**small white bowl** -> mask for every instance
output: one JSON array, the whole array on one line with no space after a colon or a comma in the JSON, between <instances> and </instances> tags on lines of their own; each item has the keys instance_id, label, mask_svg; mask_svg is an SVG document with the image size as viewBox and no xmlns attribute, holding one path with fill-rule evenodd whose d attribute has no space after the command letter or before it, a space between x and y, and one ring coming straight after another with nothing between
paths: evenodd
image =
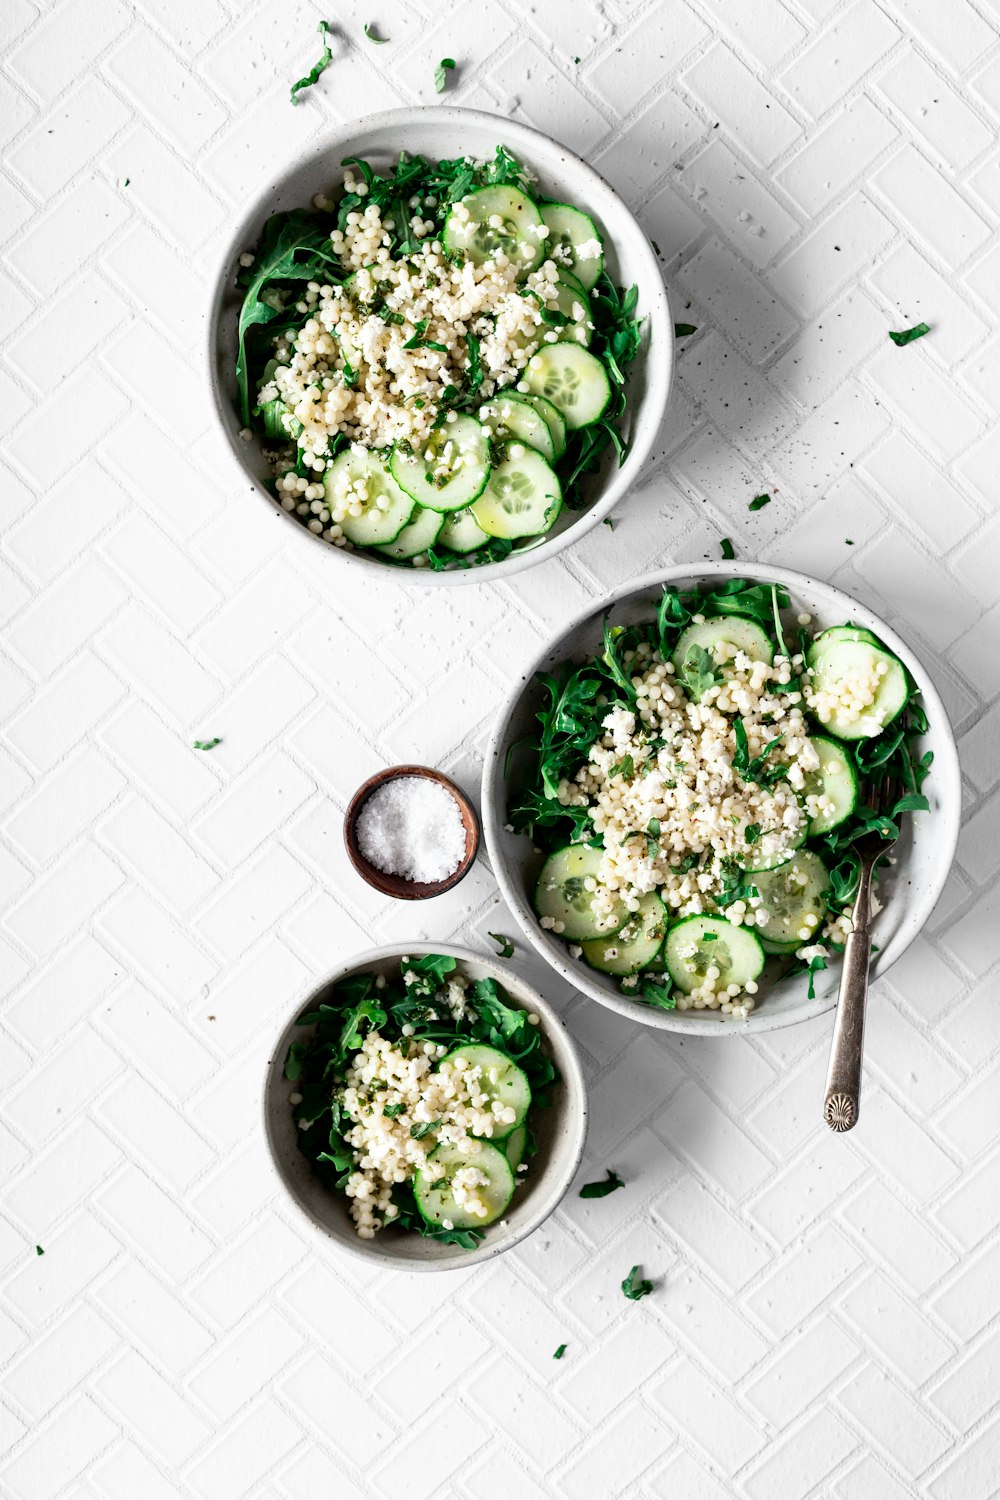
<instances>
[{"instance_id":1,"label":"small white bowl","mask_svg":"<svg viewBox=\"0 0 1000 1500\"><path fill-rule=\"evenodd\" d=\"M403 108L349 122L311 142L276 180L265 183L235 230L216 277L208 319L208 371L216 412L229 448L249 486L311 546L324 548L333 567L348 566L417 586L452 586L512 575L563 549L597 525L636 482L655 441L668 404L674 364L673 320L656 255L631 211L597 172L562 145L530 127L485 112L449 107ZM272 478L257 436L250 442L241 441L235 379L236 337L242 294L235 284L240 254L256 245L266 219L275 212L310 207L315 194L330 192L342 180L342 159L358 155L383 170L404 150L434 159L493 156L497 144L504 144L537 174L543 192L587 211L605 235L606 268L617 285L638 287L638 314L644 320L641 350L625 372L629 403L625 419L630 451L620 468L610 447L599 469L585 480L590 501L584 511L563 510L550 532L496 563L441 572L393 567L368 551L339 549L312 533L279 505L267 486Z\"/></svg>"},{"instance_id":2,"label":"small white bowl","mask_svg":"<svg viewBox=\"0 0 1000 1500\"><path fill-rule=\"evenodd\" d=\"M587 610L542 649L522 673L499 714L486 754L482 798L483 823L491 865L505 898L521 928L543 957L577 989L612 1010L650 1027L719 1037L769 1031L817 1016L834 1006L840 977L839 963L815 976L816 998L809 1001L805 977L785 978L760 990L757 1008L741 1021L710 1011L666 1011L626 998L615 979L572 959L565 943L540 927L531 901L540 860L527 837L508 832L507 789L503 768L509 746L537 732L534 715L541 699L534 675L569 659L581 661L594 654L600 643L605 612L613 608L614 622L625 625L651 619L664 584L686 590L736 577L786 585L793 605L811 614L819 629L851 621L872 630L904 663L920 689L930 726L919 747L934 752L933 769L923 788L932 811L904 818L901 838L892 853L897 862L881 878L877 893L886 906L875 921L874 940L879 949L872 962L872 978L880 977L902 955L928 919L944 887L954 855L960 825L961 787L957 749L944 705L926 670L898 634L878 616L836 587L784 568L723 562L677 566L626 584Z\"/></svg>"},{"instance_id":3,"label":"small white bowl","mask_svg":"<svg viewBox=\"0 0 1000 1500\"><path fill-rule=\"evenodd\" d=\"M275 1171L285 1190L315 1229L344 1250L371 1263L409 1271L462 1269L499 1255L527 1237L555 1210L570 1186L582 1157L587 1127L586 1087L574 1042L553 1006L511 969L470 950L437 943L383 946L357 956L300 999L279 1035L268 1064L262 1099L264 1134ZM325 1188L298 1147L298 1131L289 1097L296 1087L283 1076L289 1042L309 1036L308 1028L296 1026L297 1017L315 1008L337 984L354 975L370 971L397 975L402 956L417 957L432 953L455 957L463 973L473 979L494 978L514 1004L540 1016L542 1041L561 1078L548 1108L538 1110L531 1118L539 1152L531 1158L524 1188L520 1188L505 1219L486 1228L481 1245L470 1251L389 1227L365 1241L357 1235L344 1197Z\"/></svg>"}]
</instances>

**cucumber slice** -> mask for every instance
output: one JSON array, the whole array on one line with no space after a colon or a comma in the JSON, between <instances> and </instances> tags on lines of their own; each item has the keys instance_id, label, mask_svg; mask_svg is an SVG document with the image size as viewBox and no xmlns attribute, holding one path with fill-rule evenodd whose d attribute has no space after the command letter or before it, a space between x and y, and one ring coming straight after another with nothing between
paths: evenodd
<instances>
[{"instance_id":1,"label":"cucumber slice","mask_svg":"<svg viewBox=\"0 0 1000 1500\"><path fill-rule=\"evenodd\" d=\"M630 914L625 924L615 936L592 939L583 943L583 956L588 965L604 973L623 976L635 974L652 966L662 946L667 925L667 913L657 892L651 892L642 897L638 911Z\"/></svg>"},{"instance_id":2,"label":"cucumber slice","mask_svg":"<svg viewBox=\"0 0 1000 1500\"><path fill-rule=\"evenodd\" d=\"M807 691L807 702L811 713L831 734L841 739L851 740L875 737L899 715L909 698L909 682L903 663L883 647L864 640L850 640L824 631L816 640L807 655L807 664L811 671L811 691ZM860 715L849 714L836 701L841 691L857 684L866 685L878 677L871 705ZM818 705L810 701L814 693L833 696L834 703Z\"/></svg>"},{"instance_id":3,"label":"cucumber slice","mask_svg":"<svg viewBox=\"0 0 1000 1500\"><path fill-rule=\"evenodd\" d=\"M480 423L470 416L458 416L454 422L443 422L415 449L408 443L397 442L392 451L390 470L397 483L423 507L442 512L464 509L482 493L489 475L489 440Z\"/></svg>"},{"instance_id":4,"label":"cucumber slice","mask_svg":"<svg viewBox=\"0 0 1000 1500\"><path fill-rule=\"evenodd\" d=\"M710 967L717 967L716 992L724 990L731 984L738 984L742 990L748 982L755 981L763 970L765 955L760 941L752 930L732 924L722 918L694 915L680 920L670 929L664 947L666 967L676 987L684 993L690 993L702 983Z\"/></svg>"},{"instance_id":5,"label":"cucumber slice","mask_svg":"<svg viewBox=\"0 0 1000 1500\"><path fill-rule=\"evenodd\" d=\"M436 542L444 524L444 517L441 513L416 506L412 518L392 543L381 545L376 549L389 556L399 559L409 559L424 553Z\"/></svg>"},{"instance_id":6,"label":"cucumber slice","mask_svg":"<svg viewBox=\"0 0 1000 1500\"><path fill-rule=\"evenodd\" d=\"M342 452L325 471L324 482L326 501L332 513L345 512L339 522L347 538L356 545L375 546L395 541L409 521L414 509L414 500L400 488L377 455L356 445ZM362 513L356 516L347 513L349 505L361 502Z\"/></svg>"},{"instance_id":7,"label":"cucumber slice","mask_svg":"<svg viewBox=\"0 0 1000 1500\"><path fill-rule=\"evenodd\" d=\"M829 874L821 859L810 850L797 851L784 865L756 874L753 881L762 899L762 909L768 913L766 922L757 926L757 934L770 945L778 945L778 951L792 951L810 940L824 923L826 912L825 899L830 883Z\"/></svg>"},{"instance_id":8,"label":"cucumber slice","mask_svg":"<svg viewBox=\"0 0 1000 1500\"><path fill-rule=\"evenodd\" d=\"M774 649L765 631L754 621L744 616L728 614L709 618L701 624L692 624L685 629L679 638L672 657L675 672L680 673L691 649L698 647L708 652L716 663L732 660L738 651L742 651L753 660L763 661L769 664L773 661Z\"/></svg>"},{"instance_id":9,"label":"cucumber slice","mask_svg":"<svg viewBox=\"0 0 1000 1500\"><path fill-rule=\"evenodd\" d=\"M471 510L466 509L461 511L446 513L438 539L442 547L459 554L465 554L477 550L490 540L489 535L480 527Z\"/></svg>"},{"instance_id":10,"label":"cucumber slice","mask_svg":"<svg viewBox=\"0 0 1000 1500\"><path fill-rule=\"evenodd\" d=\"M831 641L836 639L867 643L883 649L881 641L871 632L863 627L845 625L832 627L822 632L822 636L815 638Z\"/></svg>"},{"instance_id":11,"label":"cucumber slice","mask_svg":"<svg viewBox=\"0 0 1000 1500\"><path fill-rule=\"evenodd\" d=\"M593 332L593 324L590 317L589 298L587 293L576 279L561 274L557 283L557 298L555 310L568 319L566 324L553 330L560 342L567 342L586 348L590 345Z\"/></svg>"},{"instance_id":12,"label":"cucumber slice","mask_svg":"<svg viewBox=\"0 0 1000 1500\"><path fill-rule=\"evenodd\" d=\"M550 232L545 241L546 254L562 267L569 256L569 268L578 278L585 290L589 292L599 278L604 266L603 241L592 219L578 209L562 203L545 203L541 209L541 215Z\"/></svg>"},{"instance_id":13,"label":"cucumber slice","mask_svg":"<svg viewBox=\"0 0 1000 1500\"><path fill-rule=\"evenodd\" d=\"M528 1135L526 1125L520 1125L514 1129L502 1144L503 1149L511 1168L515 1173L525 1158L527 1147Z\"/></svg>"},{"instance_id":14,"label":"cucumber slice","mask_svg":"<svg viewBox=\"0 0 1000 1500\"><path fill-rule=\"evenodd\" d=\"M257 412L265 437L285 441L295 441L303 429L302 423L283 400L275 399L259 407Z\"/></svg>"},{"instance_id":15,"label":"cucumber slice","mask_svg":"<svg viewBox=\"0 0 1000 1500\"><path fill-rule=\"evenodd\" d=\"M599 883L603 851L584 844L573 844L551 854L542 867L537 881L534 899L535 910L540 917L549 917L563 924L559 935L571 941L578 941L616 934L627 920L628 913L622 901L615 900L613 914L606 926L600 924L592 910L593 893L584 883L590 878Z\"/></svg>"},{"instance_id":16,"label":"cucumber slice","mask_svg":"<svg viewBox=\"0 0 1000 1500\"><path fill-rule=\"evenodd\" d=\"M542 416L548 425L554 448L555 462L559 460L566 451L566 424L562 415L552 402L541 396L528 393L519 393L519 399L533 406Z\"/></svg>"},{"instance_id":17,"label":"cucumber slice","mask_svg":"<svg viewBox=\"0 0 1000 1500\"><path fill-rule=\"evenodd\" d=\"M516 443L507 446L505 459L491 471L485 489L471 507L476 523L491 536L512 539L544 533L551 528L562 506L562 493L560 481L551 466L531 448Z\"/></svg>"},{"instance_id":18,"label":"cucumber slice","mask_svg":"<svg viewBox=\"0 0 1000 1500\"><path fill-rule=\"evenodd\" d=\"M543 415L521 397L504 393L482 406L477 415L489 436L499 444L515 439L529 445L551 464L555 462L555 451L549 427Z\"/></svg>"},{"instance_id":19,"label":"cucumber slice","mask_svg":"<svg viewBox=\"0 0 1000 1500\"><path fill-rule=\"evenodd\" d=\"M567 343L555 343L540 350L529 360L522 377L530 393L540 395L551 401L561 413L568 429L575 430L597 421L607 408L611 398L611 385L604 367L598 359L586 350Z\"/></svg>"},{"instance_id":20,"label":"cucumber slice","mask_svg":"<svg viewBox=\"0 0 1000 1500\"><path fill-rule=\"evenodd\" d=\"M478 266L502 252L521 268L521 275L526 275L540 264L546 251L546 237L539 238L537 231L542 228L543 220L536 205L521 190L508 186L495 186L478 189L468 194L449 209L442 234L443 245L448 253L462 256Z\"/></svg>"},{"instance_id":21,"label":"cucumber slice","mask_svg":"<svg viewBox=\"0 0 1000 1500\"><path fill-rule=\"evenodd\" d=\"M413 1179L413 1190L418 1209L426 1223L441 1226L447 1219L455 1229L481 1228L499 1219L512 1199L515 1183L512 1169L505 1152L483 1141L472 1154L461 1153L453 1144L440 1144L427 1159L444 1168L444 1176L432 1182L424 1170L418 1171ZM469 1168L475 1168L486 1180L472 1189L486 1210L485 1214L475 1214L464 1204L460 1204L454 1196L453 1186L456 1175Z\"/></svg>"},{"instance_id":22,"label":"cucumber slice","mask_svg":"<svg viewBox=\"0 0 1000 1500\"><path fill-rule=\"evenodd\" d=\"M524 1123L531 1103L531 1090L526 1074L507 1053L483 1044L467 1044L450 1051L439 1065L439 1071L454 1071L460 1061L467 1075L470 1070L479 1068L478 1087L491 1107L495 1101L504 1108L515 1110L515 1119L498 1123L492 1139L502 1139Z\"/></svg>"},{"instance_id":23,"label":"cucumber slice","mask_svg":"<svg viewBox=\"0 0 1000 1500\"><path fill-rule=\"evenodd\" d=\"M820 735L813 735L810 739L820 758L819 769L806 775L806 794L821 797L827 805L809 822L809 836L813 837L828 832L842 824L855 810L859 799L859 780L856 765L849 751L834 739Z\"/></svg>"}]
</instances>

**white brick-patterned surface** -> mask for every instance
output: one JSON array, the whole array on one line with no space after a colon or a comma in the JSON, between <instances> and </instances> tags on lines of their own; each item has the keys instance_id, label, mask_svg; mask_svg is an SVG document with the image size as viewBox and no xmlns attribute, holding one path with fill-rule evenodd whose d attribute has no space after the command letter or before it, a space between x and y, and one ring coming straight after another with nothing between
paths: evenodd
<instances>
[{"instance_id":1,"label":"white brick-patterned surface","mask_svg":"<svg viewBox=\"0 0 1000 1500\"><path fill-rule=\"evenodd\" d=\"M0 1219L0 1491L11 1500L607 1500L808 1500L986 1500L1000 1492L1000 1012L995 967L1000 927L1000 528L995 513L1000 397L1000 12L993 0L410 0L336 6L335 64L294 109L287 88L317 56L316 7L299 0L10 0L0 8L5 163L0 178L0 622L0 904L3 1215ZM727 534L739 554L828 576L890 617L924 657L946 697L963 749L968 814L954 874L927 932L873 995L864 1116L852 1137L834 1140L819 1122L829 1020L730 1045L643 1032L555 987L522 950L517 959L562 999L586 1057L594 1115L584 1179L615 1165L628 1189L596 1203L576 1196L518 1252L469 1273L427 1278L370 1274L313 1240L268 1176L256 1120L262 1066L278 1020L305 981L371 941L512 931L484 861L456 893L420 908L390 906L352 877L339 838L344 801L373 768L406 757L439 762L472 790L492 709L536 640L590 598L655 564L713 556ZM433 68L444 53L458 58L448 97L538 123L592 158L637 210L659 248L680 316L699 330L681 345L675 399L651 471L597 535L506 585L409 593L395 574L365 586L271 516L233 475L200 390L200 331L210 265L247 193L334 119L434 97ZM656 1280L655 1296L628 1304L618 1285L635 1260ZM885 333L924 319L933 335L900 351ZM191 740L216 733L224 743L200 756ZM361 34L367 20L391 41L375 48Z\"/></svg>"}]
</instances>

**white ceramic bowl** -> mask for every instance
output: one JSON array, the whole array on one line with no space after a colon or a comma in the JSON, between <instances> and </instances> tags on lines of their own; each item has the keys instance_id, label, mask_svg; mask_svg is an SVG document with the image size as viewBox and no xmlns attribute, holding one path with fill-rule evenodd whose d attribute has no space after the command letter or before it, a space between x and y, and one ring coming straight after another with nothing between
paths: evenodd
<instances>
[{"instance_id":1,"label":"white ceramic bowl","mask_svg":"<svg viewBox=\"0 0 1000 1500\"><path fill-rule=\"evenodd\" d=\"M577 989L602 1004L644 1025L710 1036L727 1036L772 1030L815 1016L833 1007L840 979L839 964L816 976L816 999L808 1000L806 978L783 979L761 990L757 1008L744 1020L732 1020L711 1011L663 1011L627 998L614 980L571 958L566 944L540 927L530 899L541 860L532 850L530 839L506 831L508 791L503 769L508 747L535 732L541 694L534 675L568 659L581 660L594 654L600 642L605 611L613 609L613 623L628 624L652 618L664 583L686 589L735 577L786 585L793 604L812 614L820 628L851 621L872 630L902 659L921 691L930 725L920 749L934 751L933 769L924 787L932 812L906 818L894 853L898 862L879 880L879 898L886 904L875 925L873 977L883 975L908 947L929 917L943 889L955 851L960 823L961 789L957 750L944 706L926 670L898 634L879 617L838 588L789 570L757 565L707 563L697 567L681 565L626 584L571 623L528 664L500 712L486 755L482 800L483 822L492 867L503 894L523 931L546 960Z\"/></svg>"},{"instance_id":2,"label":"white ceramic bowl","mask_svg":"<svg viewBox=\"0 0 1000 1500\"><path fill-rule=\"evenodd\" d=\"M673 371L673 322L656 255L630 210L596 171L562 145L523 124L483 112L446 107L403 108L349 122L313 141L275 181L266 182L237 226L218 272L208 318L208 370L216 411L230 449L250 487L311 546L325 548L332 568L349 566L418 586L452 586L514 574L566 547L602 520L637 479L656 439L667 406ZM490 157L501 142L538 174L542 191L588 211L605 235L606 267L616 284L639 287L638 314L645 320L641 350L626 372L629 405L625 420L630 450L620 469L610 447L599 470L586 479L589 507L581 511L563 510L549 533L497 563L445 572L393 568L369 552L340 549L319 538L281 508L266 486L271 477L257 438L247 444L240 439L235 380L236 333L242 294L235 286L239 255L257 242L265 220L275 211L309 207L315 194L332 191L342 179L341 159L359 155L383 170L402 150L440 160L459 156Z\"/></svg>"},{"instance_id":3,"label":"white ceramic bowl","mask_svg":"<svg viewBox=\"0 0 1000 1500\"><path fill-rule=\"evenodd\" d=\"M409 1271L428 1271L464 1268L499 1255L530 1235L558 1206L575 1175L582 1156L587 1126L586 1087L574 1042L554 1008L510 968L466 949L435 942L381 947L357 956L299 999L277 1039L267 1068L262 1099L265 1137L275 1171L294 1203L321 1234L344 1250L371 1263ZM309 1036L308 1029L295 1025L298 1017L321 1003L334 986L353 975L368 971L398 975L401 956L420 957L431 952L456 957L461 971L473 979L494 978L514 1004L541 1017L542 1041L562 1080L553 1090L553 1103L530 1117L539 1150L530 1160L525 1187L519 1190L505 1219L486 1228L483 1242L472 1252L425 1238L416 1233L386 1228L367 1241L356 1234L343 1197L324 1187L297 1146L298 1131L289 1097L295 1088L283 1075L289 1042Z\"/></svg>"}]
</instances>

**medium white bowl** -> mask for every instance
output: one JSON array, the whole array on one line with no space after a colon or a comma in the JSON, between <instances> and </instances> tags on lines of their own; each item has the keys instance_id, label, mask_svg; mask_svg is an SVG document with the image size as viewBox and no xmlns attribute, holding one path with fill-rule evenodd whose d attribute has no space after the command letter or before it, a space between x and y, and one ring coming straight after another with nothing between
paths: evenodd
<instances>
[{"instance_id":1,"label":"medium white bowl","mask_svg":"<svg viewBox=\"0 0 1000 1500\"><path fill-rule=\"evenodd\" d=\"M555 1210L568 1189L581 1160L587 1129L586 1087L574 1042L555 1009L512 969L466 949L435 943L385 946L362 954L336 971L299 1000L275 1043L265 1078L262 1103L265 1138L277 1176L295 1204L318 1231L347 1252L382 1266L411 1271L460 1269L497 1256L525 1239ZM539 1151L530 1160L525 1186L519 1190L505 1219L486 1228L483 1242L472 1252L389 1227L365 1241L356 1234L344 1197L323 1186L298 1146L298 1131L289 1097L295 1087L283 1075L289 1042L309 1036L309 1029L296 1026L297 1018L322 1003L333 987L355 974L371 971L398 975L400 958L430 953L453 956L467 977L495 979L515 1005L540 1016L542 1043L562 1078L554 1089L552 1104L531 1117Z\"/></svg>"},{"instance_id":2,"label":"medium white bowl","mask_svg":"<svg viewBox=\"0 0 1000 1500\"><path fill-rule=\"evenodd\" d=\"M932 811L903 819L902 836L894 851L897 863L881 877L877 893L886 906L875 921L874 940L879 949L872 962L873 979L883 975L905 951L929 917L945 885L957 843L961 806L961 782L954 736L941 698L919 660L891 626L843 591L808 576L769 566L707 563L700 566L680 565L626 584L590 608L544 647L522 673L499 714L485 757L482 799L483 822L491 864L504 896L525 934L547 961L576 988L602 1004L644 1025L714 1037L772 1030L819 1015L834 1006L840 975L839 964L816 976L816 998L809 1001L805 977L787 978L761 989L757 1008L745 1020L734 1020L712 1011L663 1011L627 998L614 980L571 958L566 944L540 927L531 900L540 860L527 837L506 831L508 791L503 769L509 746L535 734L541 696L535 674L569 659L582 660L594 654L600 643L605 612L612 609L614 623L628 624L651 619L664 584L686 589L738 577L787 586L793 604L810 613L821 628L852 621L873 631L903 661L921 691L930 727L919 746L934 753L933 769L923 788Z\"/></svg>"},{"instance_id":3,"label":"medium white bowl","mask_svg":"<svg viewBox=\"0 0 1000 1500\"><path fill-rule=\"evenodd\" d=\"M252 489L311 545L325 548L333 567L350 565L419 586L451 586L512 575L565 548L602 520L636 481L657 437L668 402L673 372L673 322L657 259L649 242L630 210L596 171L562 145L528 126L484 112L446 107L401 108L348 123L312 142L275 181L266 183L236 228L217 275L208 318L208 371L215 407L228 447ZM586 210L604 233L607 271L618 285L638 287L638 314L645 320L641 350L625 372L629 403L625 419L630 451L620 468L610 447L599 469L586 479L588 507L581 511L563 510L550 532L500 562L445 572L395 568L367 551L338 549L312 533L279 505L267 487L271 477L258 440L241 441L235 379L236 335L242 293L235 285L239 256L256 243L266 219L274 212L309 207L315 194L331 192L342 179L341 160L358 155L384 170L403 150L443 160L465 154L490 158L501 143L537 173L542 191Z\"/></svg>"}]
</instances>

